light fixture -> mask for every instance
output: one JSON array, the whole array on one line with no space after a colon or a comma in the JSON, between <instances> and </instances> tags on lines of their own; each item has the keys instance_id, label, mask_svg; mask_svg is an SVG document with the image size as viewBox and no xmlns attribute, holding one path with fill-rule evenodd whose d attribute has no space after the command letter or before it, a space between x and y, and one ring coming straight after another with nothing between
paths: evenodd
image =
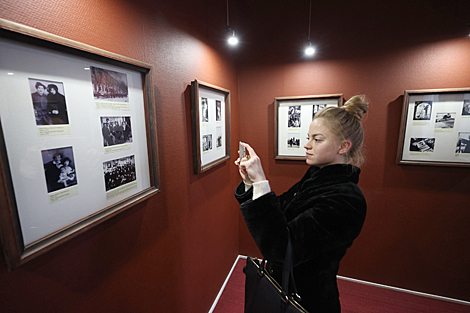
<instances>
[{"instance_id":1,"label":"light fixture","mask_svg":"<svg viewBox=\"0 0 470 313\"><path fill-rule=\"evenodd\" d=\"M315 53L315 49L312 45L311 40L310 42L310 37L311 21L311 17L312 1L310 0L309 20L308 37L308 45L306 49L305 50L305 54L310 57L311 56Z\"/></svg>"},{"instance_id":2,"label":"light fixture","mask_svg":"<svg viewBox=\"0 0 470 313\"><path fill-rule=\"evenodd\" d=\"M226 28L227 40L230 45L234 46L238 44L238 39L235 35L235 31L229 27L229 1L227 0L227 24Z\"/></svg>"}]
</instances>

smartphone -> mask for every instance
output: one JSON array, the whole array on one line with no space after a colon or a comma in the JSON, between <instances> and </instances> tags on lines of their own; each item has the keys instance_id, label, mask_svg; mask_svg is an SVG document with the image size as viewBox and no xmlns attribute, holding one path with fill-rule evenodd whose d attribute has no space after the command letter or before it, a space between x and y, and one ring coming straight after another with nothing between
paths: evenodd
<instances>
[{"instance_id":1,"label":"smartphone","mask_svg":"<svg viewBox=\"0 0 470 313\"><path fill-rule=\"evenodd\" d=\"M240 141L239 143L239 156L240 162L245 156L246 158L246 151L244 146Z\"/></svg>"}]
</instances>

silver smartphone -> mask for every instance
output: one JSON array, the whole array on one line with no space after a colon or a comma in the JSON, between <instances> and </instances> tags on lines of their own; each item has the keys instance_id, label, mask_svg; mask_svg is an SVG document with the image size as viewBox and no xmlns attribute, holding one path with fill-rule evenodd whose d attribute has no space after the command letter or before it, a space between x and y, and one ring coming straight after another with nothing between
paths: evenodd
<instances>
[{"instance_id":1,"label":"silver smartphone","mask_svg":"<svg viewBox=\"0 0 470 313\"><path fill-rule=\"evenodd\" d=\"M246 158L246 151L244 146L240 141L239 143L239 156L240 162L245 156Z\"/></svg>"}]
</instances>

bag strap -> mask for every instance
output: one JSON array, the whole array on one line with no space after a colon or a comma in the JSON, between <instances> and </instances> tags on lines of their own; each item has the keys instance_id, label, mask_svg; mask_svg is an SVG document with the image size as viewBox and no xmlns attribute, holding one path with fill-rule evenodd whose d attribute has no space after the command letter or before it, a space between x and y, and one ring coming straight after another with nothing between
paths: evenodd
<instances>
[{"instance_id":1,"label":"bag strap","mask_svg":"<svg viewBox=\"0 0 470 313\"><path fill-rule=\"evenodd\" d=\"M292 294L299 298L295 300L300 300L296 287L293 274L293 249L290 232L289 228L287 228L287 234L288 240L286 249L286 253L285 260L283 265L282 286L282 292L284 297L291 298L288 294ZM290 283L290 288L288 287Z\"/></svg>"}]
</instances>

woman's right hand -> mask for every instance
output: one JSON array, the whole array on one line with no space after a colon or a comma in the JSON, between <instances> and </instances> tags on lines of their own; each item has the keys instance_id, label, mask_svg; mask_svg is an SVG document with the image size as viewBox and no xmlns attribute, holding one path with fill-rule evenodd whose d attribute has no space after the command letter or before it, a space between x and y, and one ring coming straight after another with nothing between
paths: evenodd
<instances>
[{"instance_id":1,"label":"woman's right hand","mask_svg":"<svg viewBox=\"0 0 470 313\"><path fill-rule=\"evenodd\" d=\"M253 148L249 145L245 143L242 143L245 147L248 152L248 156L243 158L241 161L238 157L234 164L238 165L240 174L245 183L251 184L255 182L266 180L266 178L262 167L260 158L257 155Z\"/></svg>"}]
</instances>

